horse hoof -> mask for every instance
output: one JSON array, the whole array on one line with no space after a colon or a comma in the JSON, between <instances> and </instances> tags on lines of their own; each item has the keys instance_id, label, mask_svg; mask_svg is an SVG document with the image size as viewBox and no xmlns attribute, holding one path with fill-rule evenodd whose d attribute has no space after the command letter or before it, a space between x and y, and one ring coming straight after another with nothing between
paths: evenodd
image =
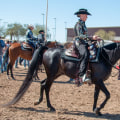
<instances>
[{"instance_id":1,"label":"horse hoof","mask_svg":"<svg viewBox=\"0 0 120 120\"><path fill-rule=\"evenodd\" d=\"M94 113L95 112L97 116L102 116L101 111L100 113L99 108L95 108L97 109L94 109Z\"/></svg>"},{"instance_id":2,"label":"horse hoof","mask_svg":"<svg viewBox=\"0 0 120 120\"><path fill-rule=\"evenodd\" d=\"M98 112L97 116L98 114L98 116L102 116L101 112Z\"/></svg>"},{"instance_id":3,"label":"horse hoof","mask_svg":"<svg viewBox=\"0 0 120 120\"><path fill-rule=\"evenodd\" d=\"M52 112L56 111L55 108L51 107L49 108L48 109Z\"/></svg>"},{"instance_id":4,"label":"horse hoof","mask_svg":"<svg viewBox=\"0 0 120 120\"><path fill-rule=\"evenodd\" d=\"M16 80L13 76L12 79L12 80Z\"/></svg>"}]
</instances>

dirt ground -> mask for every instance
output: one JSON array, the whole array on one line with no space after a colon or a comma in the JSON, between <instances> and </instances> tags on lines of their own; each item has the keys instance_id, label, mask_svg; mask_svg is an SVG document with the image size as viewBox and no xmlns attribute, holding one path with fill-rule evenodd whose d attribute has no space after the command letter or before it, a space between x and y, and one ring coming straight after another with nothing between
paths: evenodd
<instances>
[{"instance_id":1,"label":"dirt ground","mask_svg":"<svg viewBox=\"0 0 120 120\"><path fill-rule=\"evenodd\" d=\"M56 111L57 112L50 112L47 108L45 95L42 103L36 106L34 106L34 102L35 102L39 99L40 89L40 84L38 80L37 81L33 81L31 85L25 94L20 100L20 101L11 107L5 107L7 108L0 107L0 120L120 120L120 93L119 95L120 89L120 82L117 78L117 74L115 77L110 77L105 83L107 87L111 94L111 98L110 99L106 105L101 111L103 115L104 116L99 116L99 117L94 114L92 110L93 103L94 89L94 85L89 86L85 84L79 87L78 87L73 83L68 83L69 78L65 76L62 76L57 79L56 79L51 88L50 95L51 104L55 107ZM12 80L12 79L8 80L6 77L6 73L0 74L0 104L4 104L11 100L14 97L22 83L24 79L27 72L27 69L23 68L23 66L19 66L19 68L14 68L14 73L16 80ZM98 105L104 100L105 96L102 92L100 92L100 96L98 101ZM47 74L43 73L39 73L39 76L41 80L45 78ZM118 72L114 70L112 74L113 75L114 75Z\"/></svg>"}]
</instances>

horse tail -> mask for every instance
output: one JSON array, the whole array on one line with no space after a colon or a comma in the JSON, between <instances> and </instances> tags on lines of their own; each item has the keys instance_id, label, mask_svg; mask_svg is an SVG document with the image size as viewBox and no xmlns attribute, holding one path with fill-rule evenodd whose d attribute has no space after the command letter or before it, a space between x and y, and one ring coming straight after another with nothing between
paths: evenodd
<instances>
[{"instance_id":1,"label":"horse tail","mask_svg":"<svg viewBox=\"0 0 120 120\"><path fill-rule=\"evenodd\" d=\"M2 70L4 65L6 65L4 64L8 62L9 56L9 47L8 47L5 52L3 56L4 60L3 58L3 62L1 68Z\"/></svg>"},{"instance_id":2,"label":"horse tail","mask_svg":"<svg viewBox=\"0 0 120 120\"><path fill-rule=\"evenodd\" d=\"M6 107L14 104L17 103L27 90L32 82L33 81L32 77L33 79L33 75L36 68L38 64L38 61L41 65L42 63L43 55L44 51L48 49L47 47L43 46L41 46L41 47L37 49L34 53L33 58L32 58L30 66L29 66L27 75L19 90L16 95L13 99L14 100L12 100L8 103L4 105L1 106Z\"/></svg>"}]
</instances>

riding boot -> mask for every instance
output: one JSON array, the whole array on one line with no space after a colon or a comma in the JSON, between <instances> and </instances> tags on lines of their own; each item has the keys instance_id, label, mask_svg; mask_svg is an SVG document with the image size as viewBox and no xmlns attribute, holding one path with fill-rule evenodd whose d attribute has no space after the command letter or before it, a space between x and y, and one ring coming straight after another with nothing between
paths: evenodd
<instances>
[{"instance_id":1,"label":"riding boot","mask_svg":"<svg viewBox=\"0 0 120 120\"><path fill-rule=\"evenodd\" d=\"M88 72L86 75L86 73L82 76L79 77L80 79L79 78L80 84L88 84L86 83L91 84L91 71L90 70L86 72Z\"/></svg>"},{"instance_id":2,"label":"riding boot","mask_svg":"<svg viewBox=\"0 0 120 120\"><path fill-rule=\"evenodd\" d=\"M79 76L80 85L81 84L83 84L84 83L86 78L86 74L85 74L81 76Z\"/></svg>"},{"instance_id":3,"label":"riding boot","mask_svg":"<svg viewBox=\"0 0 120 120\"><path fill-rule=\"evenodd\" d=\"M91 69L87 70L87 74L85 80L84 78L84 83L87 84L87 83L90 84L92 83L91 78L91 70L89 70Z\"/></svg>"}]
</instances>

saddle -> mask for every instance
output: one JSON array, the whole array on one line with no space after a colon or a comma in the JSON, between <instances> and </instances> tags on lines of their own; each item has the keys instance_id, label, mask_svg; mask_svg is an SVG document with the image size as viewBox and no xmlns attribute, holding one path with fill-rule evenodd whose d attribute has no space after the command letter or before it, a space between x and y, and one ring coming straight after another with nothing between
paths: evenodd
<instances>
[{"instance_id":1,"label":"saddle","mask_svg":"<svg viewBox=\"0 0 120 120\"><path fill-rule=\"evenodd\" d=\"M72 45L71 47L65 50L65 55L68 56L72 57L79 58L79 54L80 53L76 52L75 45Z\"/></svg>"},{"instance_id":2,"label":"saddle","mask_svg":"<svg viewBox=\"0 0 120 120\"><path fill-rule=\"evenodd\" d=\"M89 62L98 62L99 52L100 52L100 48L96 46L93 48L91 50L89 45L88 49L90 54L89 58ZM65 55L73 58L76 58L78 62L79 57L79 53L75 51L77 51L74 44L70 47L71 48L66 49L64 53ZM94 49L95 49L94 58L90 57L93 56L93 52L90 52Z\"/></svg>"},{"instance_id":3,"label":"saddle","mask_svg":"<svg viewBox=\"0 0 120 120\"><path fill-rule=\"evenodd\" d=\"M22 50L26 50L34 52L34 48L30 45L27 43L25 42L21 44L21 48Z\"/></svg>"}]
</instances>

